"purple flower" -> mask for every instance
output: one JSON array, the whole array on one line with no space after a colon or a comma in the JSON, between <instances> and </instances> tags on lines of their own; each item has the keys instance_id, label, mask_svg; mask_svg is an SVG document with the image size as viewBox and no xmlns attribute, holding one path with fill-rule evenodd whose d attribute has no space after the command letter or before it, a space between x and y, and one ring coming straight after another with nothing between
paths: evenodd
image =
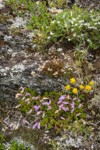
<instances>
[{"instance_id":1,"label":"purple flower","mask_svg":"<svg viewBox=\"0 0 100 150\"><path fill-rule=\"evenodd\" d=\"M20 89L21 91L21 93L23 93L25 89L24 87L20 87L19 91Z\"/></svg>"},{"instance_id":2,"label":"purple flower","mask_svg":"<svg viewBox=\"0 0 100 150\"><path fill-rule=\"evenodd\" d=\"M49 105L48 107L47 111L48 110L52 109L51 105L50 107Z\"/></svg>"},{"instance_id":3,"label":"purple flower","mask_svg":"<svg viewBox=\"0 0 100 150\"><path fill-rule=\"evenodd\" d=\"M42 102L42 105L45 105L49 106L51 104L51 100L46 101L48 102Z\"/></svg>"},{"instance_id":4,"label":"purple flower","mask_svg":"<svg viewBox=\"0 0 100 150\"><path fill-rule=\"evenodd\" d=\"M72 99L74 100L78 99L76 98L76 97Z\"/></svg>"},{"instance_id":5,"label":"purple flower","mask_svg":"<svg viewBox=\"0 0 100 150\"><path fill-rule=\"evenodd\" d=\"M36 105L32 107L34 108L36 112L40 109L40 104L39 106Z\"/></svg>"},{"instance_id":6,"label":"purple flower","mask_svg":"<svg viewBox=\"0 0 100 150\"><path fill-rule=\"evenodd\" d=\"M63 103L62 102L64 99L65 101L65 95L62 95L59 99L58 103L57 104Z\"/></svg>"},{"instance_id":7,"label":"purple flower","mask_svg":"<svg viewBox=\"0 0 100 150\"><path fill-rule=\"evenodd\" d=\"M26 93L25 96L27 97L31 95L30 93Z\"/></svg>"},{"instance_id":8,"label":"purple flower","mask_svg":"<svg viewBox=\"0 0 100 150\"><path fill-rule=\"evenodd\" d=\"M38 122L37 125L38 129L40 129L40 122Z\"/></svg>"},{"instance_id":9,"label":"purple flower","mask_svg":"<svg viewBox=\"0 0 100 150\"><path fill-rule=\"evenodd\" d=\"M82 106L82 104L79 104L78 108L81 108Z\"/></svg>"},{"instance_id":10,"label":"purple flower","mask_svg":"<svg viewBox=\"0 0 100 150\"><path fill-rule=\"evenodd\" d=\"M32 109L31 108L27 114L31 114L32 113Z\"/></svg>"},{"instance_id":11,"label":"purple flower","mask_svg":"<svg viewBox=\"0 0 100 150\"><path fill-rule=\"evenodd\" d=\"M29 98L25 100L25 102L29 102L30 100L30 98Z\"/></svg>"},{"instance_id":12,"label":"purple flower","mask_svg":"<svg viewBox=\"0 0 100 150\"><path fill-rule=\"evenodd\" d=\"M34 100L38 100L40 97L40 96L38 96L34 98L36 99Z\"/></svg>"},{"instance_id":13,"label":"purple flower","mask_svg":"<svg viewBox=\"0 0 100 150\"><path fill-rule=\"evenodd\" d=\"M23 124L29 124L27 125L31 124L25 119L23 119Z\"/></svg>"},{"instance_id":14,"label":"purple flower","mask_svg":"<svg viewBox=\"0 0 100 150\"><path fill-rule=\"evenodd\" d=\"M58 107L61 109L65 111L65 112L69 110L68 108L63 105L65 104L62 104Z\"/></svg>"},{"instance_id":15,"label":"purple flower","mask_svg":"<svg viewBox=\"0 0 100 150\"><path fill-rule=\"evenodd\" d=\"M19 90L23 90L25 88L21 87L20 86Z\"/></svg>"},{"instance_id":16,"label":"purple flower","mask_svg":"<svg viewBox=\"0 0 100 150\"><path fill-rule=\"evenodd\" d=\"M30 101L28 101L27 104L30 104Z\"/></svg>"},{"instance_id":17,"label":"purple flower","mask_svg":"<svg viewBox=\"0 0 100 150\"><path fill-rule=\"evenodd\" d=\"M32 128L35 129L37 127L39 130L40 128L40 122L36 122L33 126Z\"/></svg>"},{"instance_id":18,"label":"purple flower","mask_svg":"<svg viewBox=\"0 0 100 150\"><path fill-rule=\"evenodd\" d=\"M32 100L35 100L35 96L34 97L33 95Z\"/></svg>"},{"instance_id":19,"label":"purple flower","mask_svg":"<svg viewBox=\"0 0 100 150\"><path fill-rule=\"evenodd\" d=\"M71 112L72 113L74 111L75 107L75 103L73 102L70 104L72 109Z\"/></svg>"},{"instance_id":20,"label":"purple flower","mask_svg":"<svg viewBox=\"0 0 100 150\"><path fill-rule=\"evenodd\" d=\"M59 101L63 101L64 100L66 96L64 95L62 95L59 99Z\"/></svg>"},{"instance_id":21,"label":"purple flower","mask_svg":"<svg viewBox=\"0 0 100 150\"><path fill-rule=\"evenodd\" d=\"M69 110L68 107L63 106L62 109L62 110L66 111L65 112Z\"/></svg>"},{"instance_id":22,"label":"purple flower","mask_svg":"<svg viewBox=\"0 0 100 150\"><path fill-rule=\"evenodd\" d=\"M16 98L18 98L22 96L22 94L18 93L17 93L15 97Z\"/></svg>"},{"instance_id":23,"label":"purple flower","mask_svg":"<svg viewBox=\"0 0 100 150\"><path fill-rule=\"evenodd\" d=\"M64 105L65 104L63 104L62 103L59 107L61 110Z\"/></svg>"},{"instance_id":24,"label":"purple flower","mask_svg":"<svg viewBox=\"0 0 100 150\"><path fill-rule=\"evenodd\" d=\"M78 99L78 103L79 102L82 100Z\"/></svg>"},{"instance_id":25,"label":"purple flower","mask_svg":"<svg viewBox=\"0 0 100 150\"><path fill-rule=\"evenodd\" d=\"M61 103L65 104L69 104L67 101L65 102L65 101Z\"/></svg>"},{"instance_id":26,"label":"purple flower","mask_svg":"<svg viewBox=\"0 0 100 150\"><path fill-rule=\"evenodd\" d=\"M72 109L74 109L75 103L73 102L70 104Z\"/></svg>"}]
</instances>

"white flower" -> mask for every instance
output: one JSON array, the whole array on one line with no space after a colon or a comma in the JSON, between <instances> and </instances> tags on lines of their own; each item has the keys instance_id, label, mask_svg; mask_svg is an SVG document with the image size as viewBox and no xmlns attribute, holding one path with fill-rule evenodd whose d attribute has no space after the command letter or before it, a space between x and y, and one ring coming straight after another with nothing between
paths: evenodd
<instances>
[{"instance_id":1,"label":"white flower","mask_svg":"<svg viewBox=\"0 0 100 150\"><path fill-rule=\"evenodd\" d=\"M47 39L50 39L52 37L48 36Z\"/></svg>"},{"instance_id":2,"label":"white flower","mask_svg":"<svg viewBox=\"0 0 100 150\"><path fill-rule=\"evenodd\" d=\"M51 32L50 31L50 35L53 35L55 33Z\"/></svg>"},{"instance_id":3,"label":"white flower","mask_svg":"<svg viewBox=\"0 0 100 150\"><path fill-rule=\"evenodd\" d=\"M58 48L57 51L60 52L64 49L61 48Z\"/></svg>"}]
</instances>

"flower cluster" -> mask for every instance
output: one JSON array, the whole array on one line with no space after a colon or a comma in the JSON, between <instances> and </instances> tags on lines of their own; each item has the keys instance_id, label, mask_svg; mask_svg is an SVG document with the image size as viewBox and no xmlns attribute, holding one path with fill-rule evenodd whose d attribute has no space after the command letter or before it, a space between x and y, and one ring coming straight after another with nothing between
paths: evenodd
<instances>
[{"instance_id":1,"label":"flower cluster","mask_svg":"<svg viewBox=\"0 0 100 150\"><path fill-rule=\"evenodd\" d=\"M82 93L80 92L82 92L86 93L91 91L94 84L94 81L90 81L89 84L85 85L81 84L80 85L76 84L76 79L75 78L71 78L70 80L70 84L67 84L65 87L66 91L68 92L69 91L73 94L77 94L75 95L80 94Z\"/></svg>"},{"instance_id":2,"label":"flower cluster","mask_svg":"<svg viewBox=\"0 0 100 150\"><path fill-rule=\"evenodd\" d=\"M20 90L20 92L16 94L16 98L20 99L19 100L19 105L15 107L18 108L23 112L27 114L27 116L34 116L34 120L32 120L32 127L33 129L37 128L40 129L41 127L45 127L46 129L55 128L60 129L67 128L67 121L69 121L73 122L76 118L78 119L84 116L84 103L83 98L84 100L84 94L85 94L89 93L92 89L94 83L92 80L89 84L85 85L81 84L78 85L76 80L75 78L71 78L69 84L65 86L65 91L59 92L54 92L54 91L50 93L49 92L43 95L38 95L32 91L32 93L30 89L21 87Z\"/></svg>"}]
</instances>

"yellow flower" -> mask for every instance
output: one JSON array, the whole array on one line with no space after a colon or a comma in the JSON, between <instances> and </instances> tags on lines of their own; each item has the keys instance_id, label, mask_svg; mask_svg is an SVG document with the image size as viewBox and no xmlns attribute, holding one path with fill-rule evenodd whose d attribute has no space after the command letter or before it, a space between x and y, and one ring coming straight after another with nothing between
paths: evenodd
<instances>
[{"instance_id":1,"label":"yellow flower","mask_svg":"<svg viewBox=\"0 0 100 150\"><path fill-rule=\"evenodd\" d=\"M66 90L70 90L71 86L70 88L70 85L66 85L65 88Z\"/></svg>"},{"instance_id":2,"label":"yellow flower","mask_svg":"<svg viewBox=\"0 0 100 150\"><path fill-rule=\"evenodd\" d=\"M94 81L90 81L89 84L89 85L93 86L94 85Z\"/></svg>"},{"instance_id":3,"label":"yellow flower","mask_svg":"<svg viewBox=\"0 0 100 150\"><path fill-rule=\"evenodd\" d=\"M85 86L81 85L79 86L80 90L83 90L85 88L83 87Z\"/></svg>"},{"instance_id":4,"label":"yellow flower","mask_svg":"<svg viewBox=\"0 0 100 150\"><path fill-rule=\"evenodd\" d=\"M76 82L75 78L71 78L70 81L70 83L75 84Z\"/></svg>"},{"instance_id":5,"label":"yellow flower","mask_svg":"<svg viewBox=\"0 0 100 150\"><path fill-rule=\"evenodd\" d=\"M75 94L79 93L78 92L77 88L73 88L72 92Z\"/></svg>"},{"instance_id":6,"label":"yellow flower","mask_svg":"<svg viewBox=\"0 0 100 150\"><path fill-rule=\"evenodd\" d=\"M92 89L90 85L86 85L85 90L90 91Z\"/></svg>"}]
</instances>

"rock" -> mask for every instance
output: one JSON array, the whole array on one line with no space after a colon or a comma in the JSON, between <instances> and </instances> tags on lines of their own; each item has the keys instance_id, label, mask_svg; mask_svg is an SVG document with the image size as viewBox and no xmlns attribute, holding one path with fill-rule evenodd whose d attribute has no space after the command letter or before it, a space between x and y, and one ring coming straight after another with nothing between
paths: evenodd
<instances>
[{"instance_id":1,"label":"rock","mask_svg":"<svg viewBox=\"0 0 100 150\"><path fill-rule=\"evenodd\" d=\"M58 90L56 91L61 90L63 82L61 80L54 78L46 76L39 71L38 70L39 66L44 63L43 62L44 57L42 54L38 53L37 54L33 52L34 50L34 44L30 42L29 43L30 39L29 37L22 34L14 35L12 31L12 34L11 32L9 33L10 28L9 24L5 26L2 25L4 25L3 22L0 26L2 33L2 38L0 41L1 45L0 43L0 101L5 101L14 103L15 102L16 102L15 98L15 94L20 86L27 86L31 88L36 90L39 94L44 92L45 91ZM30 73L35 72L35 76L34 76ZM31 48L31 52L30 50Z\"/></svg>"},{"instance_id":2,"label":"rock","mask_svg":"<svg viewBox=\"0 0 100 150\"><path fill-rule=\"evenodd\" d=\"M0 11L4 6L5 8L5 6L2 0L0 0Z\"/></svg>"}]
</instances>

